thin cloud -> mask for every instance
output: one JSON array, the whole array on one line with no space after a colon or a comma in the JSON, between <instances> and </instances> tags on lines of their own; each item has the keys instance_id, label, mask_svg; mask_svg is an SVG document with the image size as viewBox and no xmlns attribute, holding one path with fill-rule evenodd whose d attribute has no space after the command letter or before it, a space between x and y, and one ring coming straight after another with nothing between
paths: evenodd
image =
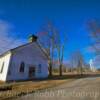
<instances>
[{"instance_id":1,"label":"thin cloud","mask_svg":"<svg viewBox=\"0 0 100 100\"><path fill-rule=\"evenodd\" d=\"M99 67L100 69L100 55L97 56L93 59L94 63L94 65Z\"/></svg>"},{"instance_id":2,"label":"thin cloud","mask_svg":"<svg viewBox=\"0 0 100 100\"><path fill-rule=\"evenodd\" d=\"M2 20L0 20L0 54L10 49L22 44L26 41L25 40L21 40L23 39L16 37L18 36L13 36L12 33L14 29L14 26L10 23L6 21Z\"/></svg>"},{"instance_id":3,"label":"thin cloud","mask_svg":"<svg viewBox=\"0 0 100 100\"><path fill-rule=\"evenodd\" d=\"M91 53L95 53L95 49L91 46L86 47L84 50L86 51L84 52Z\"/></svg>"}]
</instances>

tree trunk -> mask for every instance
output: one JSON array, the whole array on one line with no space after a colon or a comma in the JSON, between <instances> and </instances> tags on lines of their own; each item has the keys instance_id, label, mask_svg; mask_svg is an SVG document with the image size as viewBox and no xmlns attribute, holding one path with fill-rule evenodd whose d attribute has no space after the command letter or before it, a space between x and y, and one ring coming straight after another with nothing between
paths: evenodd
<instances>
[{"instance_id":1,"label":"tree trunk","mask_svg":"<svg viewBox=\"0 0 100 100\"><path fill-rule=\"evenodd\" d=\"M80 72L82 73L80 73L82 77L83 73L83 69L81 65Z\"/></svg>"},{"instance_id":2,"label":"tree trunk","mask_svg":"<svg viewBox=\"0 0 100 100\"><path fill-rule=\"evenodd\" d=\"M51 61L48 63L49 67L49 75L51 78L52 74L52 65Z\"/></svg>"},{"instance_id":3,"label":"tree trunk","mask_svg":"<svg viewBox=\"0 0 100 100\"><path fill-rule=\"evenodd\" d=\"M59 70L60 76L62 76L62 65L60 63Z\"/></svg>"}]
</instances>

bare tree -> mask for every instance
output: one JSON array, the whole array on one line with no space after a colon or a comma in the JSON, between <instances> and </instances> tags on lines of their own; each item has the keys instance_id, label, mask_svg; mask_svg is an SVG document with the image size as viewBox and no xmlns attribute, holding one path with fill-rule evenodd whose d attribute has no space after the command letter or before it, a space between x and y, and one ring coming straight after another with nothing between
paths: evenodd
<instances>
[{"instance_id":1,"label":"bare tree","mask_svg":"<svg viewBox=\"0 0 100 100\"><path fill-rule=\"evenodd\" d=\"M40 37L40 42L45 49L46 53L48 57L49 72L49 75L52 76L52 69L53 63L55 59L58 59L59 65L59 72L61 77L62 73L62 67L63 63L64 51L64 46L65 40L64 42L60 41L65 39L65 35L62 39L60 36L60 33L57 28L53 25L51 21L50 21L45 25L43 26L46 26L42 28L42 32L38 33L38 34ZM56 53L58 55L57 58L53 55Z\"/></svg>"},{"instance_id":2,"label":"bare tree","mask_svg":"<svg viewBox=\"0 0 100 100\"><path fill-rule=\"evenodd\" d=\"M67 42L67 39L66 34L63 33L62 36L63 34L62 38L60 37L58 37L57 48L58 57L59 65L59 75L62 76L62 71L63 73L62 69L63 65L64 55L65 46ZM60 34L59 31L58 33Z\"/></svg>"},{"instance_id":3,"label":"bare tree","mask_svg":"<svg viewBox=\"0 0 100 100\"><path fill-rule=\"evenodd\" d=\"M60 45L62 46L58 46L57 49L58 55L59 67L59 75L62 76L62 70L63 64L64 52L64 45Z\"/></svg>"},{"instance_id":4,"label":"bare tree","mask_svg":"<svg viewBox=\"0 0 100 100\"><path fill-rule=\"evenodd\" d=\"M75 52L71 54L70 57L70 65L71 69L70 67L71 71L72 72L75 66L75 61L76 63L75 58L76 54L75 56L76 52Z\"/></svg>"},{"instance_id":5,"label":"bare tree","mask_svg":"<svg viewBox=\"0 0 100 100\"><path fill-rule=\"evenodd\" d=\"M75 67L76 67L78 73L82 75L84 70L84 61L83 56L79 50L77 51L75 51L72 55L71 60L72 58L72 66Z\"/></svg>"},{"instance_id":6,"label":"bare tree","mask_svg":"<svg viewBox=\"0 0 100 100\"><path fill-rule=\"evenodd\" d=\"M65 46L67 42L67 38L65 33L63 33L61 34L57 28L55 26L53 31L55 39L54 38L55 43L54 41L55 45L55 50L57 51L53 53L57 53L58 56L57 57L59 65L59 75L62 76L63 68L61 67L63 67L64 53ZM62 35L62 37L60 36Z\"/></svg>"},{"instance_id":7,"label":"bare tree","mask_svg":"<svg viewBox=\"0 0 100 100\"><path fill-rule=\"evenodd\" d=\"M77 54L77 59L78 63L77 61L77 67L80 74L82 75L84 70L84 60L82 55L80 51L78 51Z\"/></svg>"},{"instance_id":8,"label":"bare tree","mask_svg":"<svg viewBox=\"0 0 100 100\"><path fill-rule=\"evenodd\" d=\"M47 22L47 24L43 26L42 30L40 30L42 31L38 33L38 34L40 38L39 39L40 44L44 47L46 55L47 55L49 68L48 67L49 71L49 75L52 76L52 68L53 64L54 60L53 62L54 58L54 54L56 46L57 34L55 28L51 22L49 22L51 21Z\"/></svg>"},{"instance_id":9,"label":"bare tree","mask_svg":"<svg viewBox=\"0 0 100 100\"><path fill-rule=\"evenodd\" d=\"M97 55L100 54L100 20L93 20L88 23L88 27L90 35L92 47L95 49Z\"/></svg>"}]
</instances>

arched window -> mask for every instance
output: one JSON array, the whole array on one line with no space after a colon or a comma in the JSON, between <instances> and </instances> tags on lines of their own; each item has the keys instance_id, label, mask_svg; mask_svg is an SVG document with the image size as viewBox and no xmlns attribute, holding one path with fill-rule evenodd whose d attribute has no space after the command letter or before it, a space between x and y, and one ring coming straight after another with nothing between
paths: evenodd
<instances>
[{"instance_id":1,"label":"arched window","mask_svg":"<svg viewBox=\"0 0 100 100\"><path fill-rule=\"evenodd\" d=\"M20 72L24 72L25 63L23 62L21 62L20 67L19 73Z\"/></svg>"}]
</instances>

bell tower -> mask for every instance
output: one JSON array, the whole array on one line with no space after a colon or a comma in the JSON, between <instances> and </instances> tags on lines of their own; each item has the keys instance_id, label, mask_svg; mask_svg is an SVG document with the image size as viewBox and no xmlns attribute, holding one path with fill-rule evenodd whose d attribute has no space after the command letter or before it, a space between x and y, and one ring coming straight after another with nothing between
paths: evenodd
<instances>
[{"instance_id":1,"label":"bell tower","mask_svg":"<svg viewBox=\"0 0 100 100\"><path fill-rule=\"evenodd\" d=\"M29 42L36 42L38 37L33 34L29 36Z\"/></svg>"}]
</instances>

